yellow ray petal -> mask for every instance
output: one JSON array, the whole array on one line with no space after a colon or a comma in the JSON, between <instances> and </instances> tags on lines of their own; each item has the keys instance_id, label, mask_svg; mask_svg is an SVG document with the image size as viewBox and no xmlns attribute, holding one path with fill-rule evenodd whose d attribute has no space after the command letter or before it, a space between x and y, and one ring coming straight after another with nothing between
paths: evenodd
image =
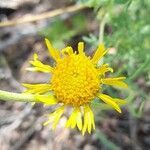
<instances>
[{"instance_id":1,"label":"yellow ray petal","mask_svg":"<svg viewBox=\"0 0 150 150\"><path fill-rule=\"evenodd\" d=\"M30 67L25 70L32 71L38 71L42 72L49 73L53 71L53 68L51 66L43 64L42 62L38 60L38 56L35 52L34 56L34 60L29 62L34 66L32 67Z\"/></svg>"},{"instance_id":2,"label":"yellow ray petal","mask_svg":"<svg viewBox=\"0 0 150 150\"><path fill-rule=\"evenodd\" d=\"M43 123L44 126L46 126L51 122L53 121L49 118L46 122Z\"/></svg>"},{"instance_id":3,"label":"yellow ray petal","mask_svg":"<svg viewBox=\"0 0 150 150\"><path fill-rule=\"evenodd\" d=\"M93 114L92 125L94 131L95 129L95 123L94 116Z\"/></svg>"},{"instance_id":4,"label":"yellow ray petal","mask_svg":"<svg viewBox=\"0 0 150 150\"><path fill-rule=\"evenodd\" d=\"M124 105L128 102L126 100L115 98L113 98L113 101L117 103L119 105Z\"/></svg>"},{"instance_id":5,"label":"yellow ray petal","mask_svg":"<svg viewBox=\"0 0 150 150\"><path fill-rule=\"evenodd\" d=\"M90 123L90 120L89 122L86 115L84 115L84 124L82 130L82 135L84 135L88 127L88 123Z\"/></svg>"},{"instance_id":6,"label":"yellow ray petal","mask_svg":"<svg viewBox=\"0 0 150 150\"><path fill-rule=\"evenodd\" d=\"M98 97L102 100L107 104L111 106L120 113L121 113L121 110L119 106L114 100L113 98L105 94L98 94Z\"/></svg>"},{"instance_id":7,"label":"yellow ray petal","mask_svg":"<svg viewBox=\"0 0 150 150\"><path fill-rule=\"evenodd\" d=\"M102 84L104 84L116 86L124 88L127 88L128 87L127 84L122 81L126 78L124 77L119 77L117 78L107 78L101 79Z\"/></svg>"},{"instance_id":8,"label":"yellow ray petal","mask_svg":"<svg viewBox=\"0 0 150 150\"><path fill-rule=\"evenodd\" d=\"M95 125L93 112L92 111L90 107L88 106L90 105L85 105L83 106L84 114L84 124L82 130L82 134L83 136L88 129L88 132L90 135L92 128L95 129Z\"/></svg>"},{"instance_id":9,"label":"yellow ray petal","mask_svg":"<svg viewBox=\"0 0 150 150\"><path fill-rule=\"evenodd\" d=\"M66 123L66 127L67 127L75 128L76 124L78 128L80 131L82 128L82 117L81 113L80 108L74 108L74 109L67 122Z\"/></svg>"},{"instance_id":10,"label":"yellow ray petal","mask_svg":"<svg viewBox=\"0 0 150 150\"><path fill-rule=\"evenodd\" d=\"M78 50L79 54L83 54L84 52L84 43L83 42L79 42L78 45Z\"/></svg>"},{"instance_id":11,"label":"yellow ray petal","mask_svg":"<svg viewBox=\"0 0 150 150\"><path fill-rule=\"evenodd\" d=\"M112 72L113 72L113 69L108 66L110 65L107 64L105 64L103 65L97 69L99 73L99 75L105 75L105 73L109 71Z\"/></svg>"},{"instance_id":12,"label":"yellow ray petal","mask_svg":"<svg viewBox=\"0 0 150 150\"><path fill-rule=\"evenodd\" d=\"M77 118L77 126L79 130L82 130L82 116L80 110L78 110L77 116L76 120Z\"/></svg>"},{"instance_id":13,"label":"yellow ray petal","mask_svg":"<svg viewBox=\"0 0 150 150\"><path fill-rule=\"evenodd\" d=\"M50 91L51 91L51 85L49 84L22 84L23 86L27 88L28 89L24 92L27 93L38 94L42 94L47 92Z\"/></svg>"},{"instance_id":14,"label":"yellow ray petal","mask_svg":"<svg viewBox=\"0 0 150 150\"><path fill-rule=\"evenodd\" d=\"M45 126L49 124L51 122L53 122L52 127L52 129L55 129L61 117L64 112L65 106L62 106L60 107L55 111L51 114L49 116L48 122L47 120L43 125Z\"/></svg>"},{"instance_id":15,"label":"yellow ray petal","mask_svg":"<svg viewBox=\"0 0 150 150\"><path fill-rule=\"evenodd\" d=\"M60 52L54 48L53 47L48 39L45 38L45 41L49 52L53 59L56 61L60 59Z\"/></svg>"},{"instance_id":16,"label":"yellow ray petal","mask_svg":"<svg viewBox=\"0 0 150 150\"><path fill-rule=\"evenodd\" d=\"M73 50L71 46L69 46L67 47L63 49L62 49L61 53L62 51L62 54L66 54L69 55L73 54Z\"/></svg>"},{"instance_id":17,"label":"yellow ray petal","mask_svg":"<svg viewBox=\"0 0 150 150\"><path fill-rule=\"evenodd\" d=\"M58 103L58 100L52 95L42 95L36 94L35 97L37 100L38 101L44 103L46 105L54 105Z\"/></svg>"},{"instance_id":18,"label":"yellow ray petal","mask_svg":"<svg viewBox=\"0 0 150 150\"><path fill-rule=\"evenodd\" d=\"M73 111L71 115L67 121L66 124L67 129L68 127L75 128L76 124L75 116L75 112Z\"/></svg>"},{"instance_id":19,"label":"yellow ray petal","mask_svg":"<svg viewBox=\"0 0 150 150\"><path fill-rule=\"evenodd\" d=\"M98 47L92 59L92 63L95 64L97 64L100 59L107 53L107 49L106 51L105 48L103 44L101 43Z\"/></svg>"},{"instance_id":20,"label":"yellow ray petal","mask_svg":"<svg viewBox=\"0 0 150 150\"><path fill-rule=\"evenodd\" d=\"M55 129L61 117L64 112L64 107L62 107L61 109L60 107L60 111L59 109L55 115L52 127L53 131Z\"/></svg>"}]
</instances>

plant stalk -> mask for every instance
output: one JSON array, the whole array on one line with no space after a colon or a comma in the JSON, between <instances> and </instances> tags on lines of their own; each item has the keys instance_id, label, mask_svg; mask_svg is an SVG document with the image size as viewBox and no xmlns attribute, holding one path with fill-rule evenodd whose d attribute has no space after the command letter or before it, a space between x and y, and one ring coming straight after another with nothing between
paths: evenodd
<instances>
[{"instance_id":1,"label":"plant stalk","mask_svg":"<svg viewBox=\"0 0 150 150\"><path fill-rule=\"evenodd\" d=\"M12 101L17 102L15 101L22 102L37 102L37 101L34 96L35 95L29 94L22 93L24 94L16 93L8 92L0 90L0 100L7 101Z\"/></svg>"},{"instance_id":2,"label":"plant stalk","mask_svg":"<svg viewBox=\"0 0 150 150\"><path fill-rule=\"evenodd\" d=\"M103 43L104 33L105 26L107 21L107 14L105 14L101 21L99 28L99 43Z\"/></svg>"},{"instance_id":3,"label":"plant stalk","mask_svg":"<svg viewBox=\"0 0 150 150\"><path fill-rule=\"evenodd\" d=\"M57 16L65 13L69 13L84 9L86 8L86 6L80 5L72 5L74 6L69 6L65 8L62 8L58 9L48 12L42 13L38 15L32 15L28 17L24 17L24 16L18 19L14 20L6 21L7 22L2 22L0 23L0 27L13 26L20 24L32 22L40 20L49 18Z\"/></svg>"}]
</instances>

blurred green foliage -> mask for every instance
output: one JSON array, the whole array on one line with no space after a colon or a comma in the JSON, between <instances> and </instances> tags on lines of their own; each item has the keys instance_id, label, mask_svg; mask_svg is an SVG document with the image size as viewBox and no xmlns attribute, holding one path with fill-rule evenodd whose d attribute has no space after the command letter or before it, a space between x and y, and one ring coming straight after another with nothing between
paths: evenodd
<instances>
[{"instance_id":1,"label":"blurred green foliage","mask_svg":"<svg viewBox=\"0 0 150 150\"><path fill-rule=\"evenodd\" d=\"M129 112L132 117L141 117L143 113L143 109L144 107L145 101L149 99L150 94L148 90L150 86L150 41L150 21L149 16L150 12L149 7L150 9L150 1L144 0L101 0L103 1L91 0L86 1L80 0L90 6L95 8L95 11L97 15L97 19L100 21L100 25L103 20L104 14L108 15L105 26L104 42L106 46L111 48L110 52L108 57L105 57L103 61L110 64L114 68L115 72L115 76L119 76L123 75L127 76L127 80L129 87L128 91L123 91L122 95L128 94L128 103L127 107ZM93 103L94 108L100 108L95 110L99 116L99 111L110 109L105 104L99 103L96 99ZM99 37L98 37L91 34L87 37L82 38L87 42L94 45L99 43ZM97 137L104 146L109 145L115 145L109 141L107 139L102 133L96 132ZM117 91L111 88L106 88L108 89L104 90L112 96L117 97ZM143 85L139 84L142 79ZM108 146L107 149L112 149L112 147ZM100 120L102 121L103 119L101 116ZM98 121L99 117L96 117Z\"/></svg>"},{"instance_id":2,"label":"blurred green foliage","mask_svg":"<svg viewBox=\"0 0 150 150\"><path fill-rule=\"evenodd\" d=\"M96 8L97 18L100 22L103 20L104 14L107 14L107 18L105 27L104 42L106 46L111 48L109 56L106 56L103 61L110 64L114 69L115 73L114 76L119 76L123 75L127 76L127 80L129 87L128 91L122 93L128 93L129 110L132 116L140 117L142 114L142 109L144 105L143 102L149 98L148 88L150 85L150 70L149 72L150 64L150 49L149 51L150 45L150 20L148 15L150 14L149 7L150 9L150 1L144 0L101 0L103 1L91 0L85 1L81 0L80 2L85 3L90 6ZM87 37L82 38L87 42L94 45L99 43L99 37L91 34ZM110 88L107 88L106 92L115 97L116 97L118 92ZM138 80L142 79L144 83L144 86L139 85ZM137 97L140 101L138 106L135 105ZM103 105L102 109L105 108ZM100 8L99 11L97 8Z\"/></svg>"},{"instance_id":3,"label":"blurred green foliage","mask_svg":"<svg viewBox=\"0 0 150 150\"><path fill-rule=\"evenodd\" d=\"M53 43L56 48L60 48L64 47L64 41L66 41L70 40L70 39L84 30L86 25L86 20L82 13L79 13L79 14L72 16L72 18L70 22L68 19L63 20L59 17L54 19L46 28L43 28L40 32L39 30L39 34L47 38ZM80 25L78 24L82 22L82 25Z\"/></svg>"},{"instance_id":4,"label":"blurred green foliage","mask_svg":"<svg viewBox=\"0 0 150 150\"><path fill-rule=\"evenodd\" d=\"M100 140L104 148L104 149L111 150L120 150L120 148L109 140L108 139L105 134L103 134L100 130L96 132L96 136L98 140Z\"/></svg>"}]
</instances>

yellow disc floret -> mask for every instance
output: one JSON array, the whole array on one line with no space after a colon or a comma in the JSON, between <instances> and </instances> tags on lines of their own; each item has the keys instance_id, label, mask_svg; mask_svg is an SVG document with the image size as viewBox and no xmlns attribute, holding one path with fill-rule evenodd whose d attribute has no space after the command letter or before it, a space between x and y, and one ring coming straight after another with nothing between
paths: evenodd
<instances>
[{"instance_id":1,"label":"yellow disc floret","mask_svg":"<svg viewBox=\"0 0 150 150\"><path fill-rule=\"evenodd\" d=\"M54 69L52 79L51 81L52 89L54 92L56 96L59 101L65 104L70 104L74 106L79 106L87 103L91 101L96 95L98 91L100 82L98 76L98 72L94 65L92 63L90 59L84 55L76 54L70 54L72 55L67 55L67 56L63 58L58 61L56 66Z\"/></svg>"}]
</instances>

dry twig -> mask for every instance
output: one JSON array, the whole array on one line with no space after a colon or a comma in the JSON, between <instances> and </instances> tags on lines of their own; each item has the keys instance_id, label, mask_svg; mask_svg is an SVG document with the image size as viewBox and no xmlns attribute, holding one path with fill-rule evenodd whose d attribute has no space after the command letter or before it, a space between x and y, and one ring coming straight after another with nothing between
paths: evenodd
<instances>
[{"instance_id":1,"label":"dry twig","mask_svg":"<svg viewBox=\"0 0 150 150\"><path fill-rule=\"evenodd\" d=\"M75 6L71 6L64 8L57 9L52 11L43 13L38 15L34 15L26 17L22 17L19 19L10 21L2 22L0 23L0 27L13 26L20 24L32 22L37 21L43 19L54 17L65 13L69 13L79 10L86 8L86 6L80 5L73 5Z\"/></svg>"}]
</instances>

